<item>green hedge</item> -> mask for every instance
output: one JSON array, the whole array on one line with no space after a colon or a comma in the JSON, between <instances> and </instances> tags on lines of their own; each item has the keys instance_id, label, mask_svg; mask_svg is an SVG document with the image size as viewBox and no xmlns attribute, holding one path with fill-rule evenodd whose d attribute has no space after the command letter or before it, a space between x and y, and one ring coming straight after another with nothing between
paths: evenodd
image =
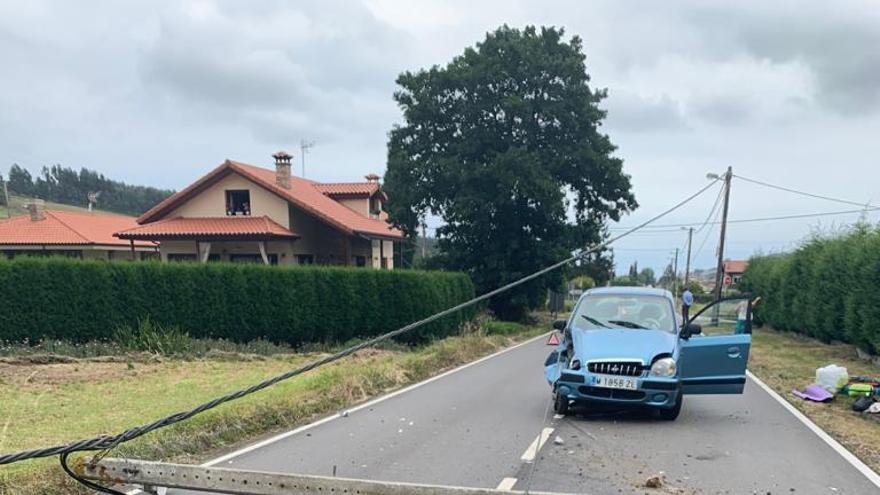
<instances>
[{"instance_id":1,"label":"green hedge","mask_svg":"<svg viewBox=\"0 0 880 495\"><path fill-rule=\"evenodd\" d=\"M398 270L394 271L331 267L272 267L253 265L139 262L135 263L88 261L57 258L18 258L0 261L0 283L3 293L0 315L0 341L60 339L76 342L108 339L118 326L136 324L137 320L146 316L163 325L177 325L194 337L222 338L242 342L260 338L297 345L314 342L337 342L370 337L400 327L473 297L474 289L469 276L459 273ZM474 314L472 310L445 317L401 339L411 343L449 335Z\"/></svg>"},{"instance_id":2,"label":"green hedge","mask_svg":"<svg viewBox=\"0 0 880 495\"><path fill-rule=\"evenodd\" d=\"M743 290L762 296L764 302L756 310L756 317L776 328L798 332L826 341L837 340L851 343L868 352L876 354L880 351L880 290L877 285L880 280L880 230L862 227L837 237L815 239L807 242L794 252L784 255L752 257L741 284Z\"/></svg>"}]
</instances>

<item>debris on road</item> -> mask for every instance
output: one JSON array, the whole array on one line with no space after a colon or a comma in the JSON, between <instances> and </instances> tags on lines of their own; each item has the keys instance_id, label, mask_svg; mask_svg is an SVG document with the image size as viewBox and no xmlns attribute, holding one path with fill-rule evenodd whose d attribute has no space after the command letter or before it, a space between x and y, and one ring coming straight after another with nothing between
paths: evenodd
<instances>
[{"instance_id":1,"label":"debris on road","mask_svg":"<svg viewBox=\"0 0 880 495\"><path fill-rule=\"evenodd\" d=\"M564 443L564 441L561 437L557 435L554 439L554 444L557 445L563 445Z\"/></svg>"},{"instance_id":2,"label":"debris on road","mask_svg":"<svg viewBox=\"0 0 880 495\"><path fill-rule=\"evenodd\" d=\"M648 488L662 488L664 481L664 476L662 473L651 477L647 479L644 486Z\"/></svg>"}]
</instances>

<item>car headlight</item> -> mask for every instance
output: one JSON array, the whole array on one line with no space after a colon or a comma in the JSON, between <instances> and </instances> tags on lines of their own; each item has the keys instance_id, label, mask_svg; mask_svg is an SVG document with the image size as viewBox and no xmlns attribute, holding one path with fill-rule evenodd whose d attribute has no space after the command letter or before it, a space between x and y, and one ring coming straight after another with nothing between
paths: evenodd
<instances>
[{"instance_id":1,"label":"car headlight","mask_svg":"<svg viewBox=\"0 0 880 495\"><path fill-rule=\"evenodd\" d=\"M573 358L570 362L569 368L572 370L579 370L581 367L581 363L579 359L575 358Z\"/></svg>"},{"instance_id":2,"label":"car headlight","mask_svg":"<svg viewBox=\"0 0 880 495\"><path fill-rule=\"evenodd\" d=\"M675 360L671 358L661 358L654 362L651 367L650 376L670 377L675 375L677 371L677 366Z\"/></svg>"}]
</instances>

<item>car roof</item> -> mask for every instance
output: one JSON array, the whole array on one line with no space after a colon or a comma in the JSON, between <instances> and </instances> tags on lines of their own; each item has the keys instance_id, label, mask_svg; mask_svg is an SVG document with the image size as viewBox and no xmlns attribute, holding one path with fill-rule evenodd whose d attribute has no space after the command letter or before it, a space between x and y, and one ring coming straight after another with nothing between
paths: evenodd
<instances>
[{"instance_id":1,"label":"car roof","mask_svg":"<svg viewBox=\"0 0 880 495\"><path fill-rule=\"evenodd\" d=\"M671 292L666 289L647 287L612 286L614 287L603 287L590 289L584 293L582 297L593 295L629 295L633 296L638 295L661 297L664 297L671 300L673 299Z\"/></svg>"}]
</instances>

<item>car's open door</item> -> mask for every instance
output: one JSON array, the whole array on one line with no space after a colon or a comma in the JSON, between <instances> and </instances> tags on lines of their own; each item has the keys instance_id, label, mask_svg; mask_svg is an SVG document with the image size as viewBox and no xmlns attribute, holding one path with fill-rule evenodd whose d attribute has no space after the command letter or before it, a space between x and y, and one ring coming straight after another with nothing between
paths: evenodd
<instances>
[{"instance_id":1,"label":"car's open door","mask_svg":"<svg viewBox=\"0 0 880 495\"><path fill-rule=\"evenodd\" d=\"M681 348L678 364L684 394L742 394L746 378L746 371L751 341L751 303L749 295L735 298L728 298L717 301L705 307L683 325L681 335ZM745 304L746 321L737 322L738 310L734 310L732 315L726 310L724 315L719 314L721 305L732 307L741 302ZM703 334L703 328L694 324L695 320L708 322L706 334ZM712 314L708 317L703 317L704 314Z\"/></svg>"}]
</instances>

